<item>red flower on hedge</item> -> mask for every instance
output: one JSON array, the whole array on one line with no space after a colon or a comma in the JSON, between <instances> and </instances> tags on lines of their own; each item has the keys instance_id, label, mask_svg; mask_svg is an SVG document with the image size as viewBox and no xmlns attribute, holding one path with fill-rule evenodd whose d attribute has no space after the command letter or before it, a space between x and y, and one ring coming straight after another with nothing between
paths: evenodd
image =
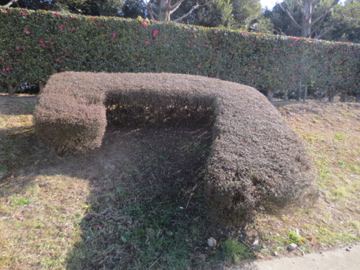
<instances>
[{"instance_id":1,"label":"red flower on hedge","mask_svg":"<svg viewBox=\"0 0 360 270\"><path fill-rule=\"evenodd\" d=\"M116 38L116 33L113 33L111 36L114 38Z\"/></svg>"},{"instance_id":2,"label":"red flower on hedge","mask_svg":"<svg viewBox=\"0 0 360 270\"><path fill-rule=\"evenodd\" d=\"M147 22L143 22L142 24L143 26L147 26Z\"/></svg>"},{"instance_id":3,"label":"red flower on hedge","mask_svg":"<svg viewBox=\"0 0 360 270\"><path fill-rule=\"evenodd\" d=\"M56 12L52 14L56 15L60 15L59 14L58 12Z\"/></svg>"},{"instance_id":4,"label":"red flower on hedge","mask_svg":"<svg viewBox=\"0 0 360 270\"><path fill-rule=\"evenodd\" d=\"M61 63L61 60L59 59L55 59L56 62Z\"/></svg>"},{"instance_id":5,"label":"red flower on hedge","mask_svg":"<svg viewBox=\"0 0 360 270\"><path fill-rule=\"evenodd\" d=\"M24 29L24 33L26 34L30 34L30 31L26 29Z\"/></svg>"},{"instance_id":6,"label":"red flower on hedge","mask_svg":"<svg viewBox=\"0 0 360 270\"><path fill-rule=\"evenodd\" d=\"M196 66L198 67L196 68L199 68L200 70L201 66L200 64Z\"/></svg>"},{"instance_id":7,"label":"red flower on hedge","mask_svg":"<svg viewBox=\"0 0 360 270\"><path fill-rule=\"evenodd\" d=\"M149 41L145 41L145 44L149 44L150 42Z\"/></svg>"},{"instance_id":8,"label":"red flower on hedge","mask_svg":"<svg viewBox=\"0 0 360 270\"><path fill-rule=\"evenodd\" d=\"M156 36L159 32L159 30L154 30L152 35L155 37L156 37Z\"/></svg>"},{"instance_id":9,"label":"red flower on hedge","mask_svg":"<svg viewBox=\"0 0 360 270\"><path fill-rule=\"evenodd\" d=\"M26 16L26 13L21 13L21 16Z\"/></svg>"},{"instance_id":10,"label":"red flower on hedge","mask_svg":"<svg viewBox=\"0 0 360 270\"><path fill-rule=\"evenodd\" d=\"M20 50L22 48L18 47L15 47L16 50Z\"/></svg>"},{"instance_id":11,"label":"red flower on hedge","mask_svg":"<svg viewBox=\"0 0 360 270\"><path fill-rule=\"evenodd\" d=\"M8 67L4 69L7 71L10 71L12 69Z\"/></svg>"},{"instance_id":12,"label":"red flower on hedge","mask_svg":"<svg viewBox=\"0 0 360 270\"><path fill-rule=\"evenodd\" d=\"M7 14L8 13L5 9L3 12L3 13Z\"/></svg>"},{"instance_id":13,"label":"red flower on hedge","mask_svg":"<svg viewBox=\"0 0 360 270\"><path fill-rule=\"evenodd\" d=\"M95 20L92 16L91 20L94 21Z\"/></svg>"},{"instance_id":14,"label":"red flower on hedge","mask_svg":"<svg viewBox=\"0 0 360 270\"><path fill-rule=\"evenodd\" d=\"M41 44L42 47L46 47L46 44Z\"/></svg>"},{"instance_id":15,"label":"red flower on hedge","mask_svg":"<svg viewBox=\"0 0 360 270\"><path fill-rule=\"evenodd\" d=\"M63 26L59 26L59 29L62 30L63 30L64 27Z\"/></svg>"}]
</instances>

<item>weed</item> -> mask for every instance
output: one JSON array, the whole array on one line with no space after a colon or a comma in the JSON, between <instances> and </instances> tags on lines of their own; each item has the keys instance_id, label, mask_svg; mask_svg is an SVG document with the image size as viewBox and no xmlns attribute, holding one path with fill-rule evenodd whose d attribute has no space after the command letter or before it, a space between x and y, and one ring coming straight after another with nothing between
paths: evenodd
<instances>
[{"instance_id":1,"label":"weed","mask_svg":"<svg viewBox=\"0 0 360 270\"><path fill-rule=\"evenodd\" d=\"M245 245L233 239L228 239L223 243L222 248L223 255L225 259L228 263L234 264L238 264L243 260L253 259L255 257L254 256L251 250Z\"/></svg>"},{"instance_id":2,"label":"weed","mask_svg":"<svg viewBox=\"0 0 360 270\"><path fill-rule=\"evenodd\" d=\"M24 205L29 204L32 202L29 199L25 198L17 198L17 196L14 196L11 200L11 205L14 206L20 206Z\"/></svg>"},{"instance_id":3,"label":"weed","mask_svg":"<svg viewBox=\"0 0 360 270\"><path fill-rule=\"evenodd\" d=\"M342 134L336 134L332 137L335 139L340 140L344 140L345 138L346 137Z\"/></svg>"},{"instance_id":4,"label":"weed","mask_svg":"<svg viewBox=\"0 0 360 270\"><path fill-rule=\"evenodd\" d=\"M305 238L303 238L300 236L298 231L289 231L289 243L295 243L300 245L304 244L305 240Z\"/></svg>"}]
</instances>

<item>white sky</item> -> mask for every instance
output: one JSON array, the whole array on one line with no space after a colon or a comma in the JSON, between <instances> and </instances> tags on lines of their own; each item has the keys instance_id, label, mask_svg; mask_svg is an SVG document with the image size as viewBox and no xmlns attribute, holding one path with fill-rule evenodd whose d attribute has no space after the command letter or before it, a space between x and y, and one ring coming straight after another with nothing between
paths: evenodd
<instances>
[{"instance_id":1,"label":"white sky","mask_svg":"<svg viewBox=\"0 0 360 270\"><path fill-rule=\"evenodd\" d=\"M270 10L275 6L276 2L281 2L283 1L275 0L260 0L262 8L265 8L267 6Z\"/></svg>"}]
</instances>

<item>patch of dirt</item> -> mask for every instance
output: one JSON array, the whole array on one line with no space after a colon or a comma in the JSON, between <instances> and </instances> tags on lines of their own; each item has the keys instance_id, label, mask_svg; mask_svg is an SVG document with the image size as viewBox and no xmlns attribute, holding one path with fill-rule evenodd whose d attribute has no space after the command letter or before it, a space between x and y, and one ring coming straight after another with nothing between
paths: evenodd
<instances>
[{"instance_id":1,"label":"patch of dirt","mask_svg":"<svg viewBox=\"0 0 360 270\"><path fill-rule=\"evenodd\" d=\"M13 96L9 96L5 94L0 93L0 114L15 114L32 113L32 109L35 105L37 101L37 96L31 95L21 94Z\"/></svg>"}]
</instances>

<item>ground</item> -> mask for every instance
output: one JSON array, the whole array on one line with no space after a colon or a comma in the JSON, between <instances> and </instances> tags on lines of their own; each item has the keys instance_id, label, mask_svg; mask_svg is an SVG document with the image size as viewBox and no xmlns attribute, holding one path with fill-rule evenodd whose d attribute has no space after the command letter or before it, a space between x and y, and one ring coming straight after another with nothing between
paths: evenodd
<instances>
[{"instance_id":1,"label":"ground","mask_svg":"<svg viewBox=\"0 0 360 270\"><path fill-rule=\"evenodd\" d=\"M229 227L213 219L202 190L201 170L207 156L211 135L209 126L136 129L121 129L109 126L102 148L80 155L57 156L49 147L38 140L33 131L32 114L37 97L24 95L12 97L0 95L0 223L1 269L220 269L257 258L261 260L286 256L297 256L311 252L317 252L360 241L360 211L359 204L360 182L360 105L352 103L320 103L312 102L288 104L275 104L292 127L299 133L315 163L318 177L316 181L320 195L318 202L310 208L293 210L279 215L256 215L251 222ZM296 243L299 247L291 252L286 249L290 243ZM207 244L211 236L218 242L213 248Z\"/></svg>"}]
</instances>

